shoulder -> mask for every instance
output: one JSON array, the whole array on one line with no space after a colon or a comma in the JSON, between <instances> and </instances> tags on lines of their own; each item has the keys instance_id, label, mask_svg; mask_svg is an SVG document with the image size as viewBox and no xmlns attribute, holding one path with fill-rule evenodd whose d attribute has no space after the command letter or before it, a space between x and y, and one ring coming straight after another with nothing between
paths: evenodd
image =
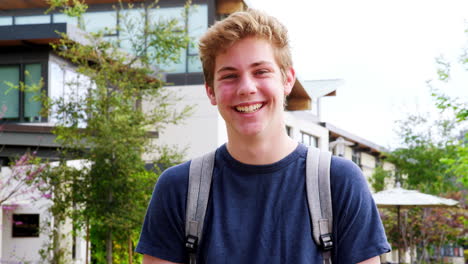
<instances>
[{"instance_id":1,"label":"shoulder","mask_svg":"<svg viewBox=\"0 0 468 264\"><path fill-rule=\"evenodd\" d=\"M160 176L157 183L158 185L162 185L166 187L172 185L178 185L188 181L189 171L191 161L188 161L171 167L165 170Z\"/></svg>"},{"instance_id":2,"label":"shoulder","mask_svg":"<svg viewBox=\"0 0 468 264\"><path fill-rule=\"evenodd\" d=\"M367 187L367 183L363 175L361 170L353 161L345 159L341 157L333 156L331 161L330 172L331 181L334 186L343 188L353 186Z\"/></svg>"},{"instance_id":3,"label":"shoulder","mask_svg":"<svg viewBox=\"0 0 468 264\"><path fill-rule=\"evenodd\" d=\"M188 184L190 161L188 161L169 168L164 171L159 177L154 190L153 198L159 200L170 200L179 202L184 200L186 196Z\"/></svg>"}]
</instances>

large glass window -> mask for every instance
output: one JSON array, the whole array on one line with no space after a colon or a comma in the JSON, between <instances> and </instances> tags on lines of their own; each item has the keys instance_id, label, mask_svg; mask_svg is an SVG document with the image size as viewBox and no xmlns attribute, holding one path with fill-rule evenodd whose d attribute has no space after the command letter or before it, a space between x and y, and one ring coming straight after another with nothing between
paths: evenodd
<instances>
[{"instance_id":1,"label":"large glass window","mask_svg":"<svg viewBox=\"0 0 468 264\"><path fill-rule=\"evenodd\" d=\"M202 35L207 30L208 26L208 10L207 5L199 5L189 12L189 20L188 27L189 35L194 42L194 44L189 47L188 52L188 72L202 72L202 66L198 54L198 43L199 39Z\"/></svg>"},{"instance_id":2,"label":"large glass window","mask_svg":"<svg viewBox=\"0 0 468 264\"><path fill-rule=\"evenodd\" d=\"M145 21L145 10L141 8L137 8L131 9L122 10L119 15L119 27L123 29L119 34L120 43L120 47L128 52L134 54L139 51L142 47L137 47L132 43L138 44L138 36L143 36L143 33Z\"/></svg>"},{"instance_id":3,"label":"large glass window","mask_svg":"<svg viewBox=\"0 0 468 264\"><path fill-rule=\"evenodd\" d=\"M12 86L18 86L20 81L20 68L18 64L13 66L0 66L0 110L0 115L4 119L14 119L19 118L19 90L11 87Z\"/></svg>"},{"instance_id":4,"label":"large glass window","mask_svg":"<svg viewBox=\"0 0 468 264\"><path fill-rule=\"evenodd\" d=\"M117 16L116 11L103 11L101 12L89 12L84 14L83 17L84 25L84 29L89 32L93 32L95 33L99 31L105 30L105 33L110 34L116 34L117 22Z\"/></svg>"},{"instance_id":5,"label":"large glass window","mask_svg":"<svg viewBox=\"0 0 468 264\"><path fill-rule=\"evenodd\" d=\"M153 24L154 23L169 21L175 18L178 22L178 26L185 27L185 23L183 15L184 7L180 6L181 7L160 8L152 9L148 11L148 15L149 23ZM159 66L165 71L172 73L177 73L186 72L186 50L182 50L178 61L174 62L169 62Z\"/></svg>"},{"instance_id":6,"label":"large glass window","mask_svg":"<svg viewBox=\"0 0 468 264\"><path fill-rule=\"evenodd\" d=\"M11 120L15 120L23 122L37 122L41 120L40 111L42 106L40 101L37 100L40 93L40 84L42 73L42 65L38 63L33 64L11 65L0 65L0 113L2 113L2 119ZM20 82L22 82L26 85L26 89L23 91L19 89ZM36 88L35 90L31 88Z\"/></svg>"},{"instance_id":7,"label":"large glass window","mask_svg":"<svg viewBox=\"0 0 468 264\"><path fill-rule=\"evenodd\" d=\"M78 19L75 17L71 17L67 15L63 14L54 14L53 17L53 22L56 23L64 23L71 24L77 26L78 26Z\"/></svg>"},{"instance_id":8,"label":"large glass window","mask_svg":"<svg viewBox=\"0 0 468 264\"><path fill-rule=\"evenodd\" d=\"M51 16L49 15L37 15L33 16L16 16L15 19L15 23L16 25L33 24L46 24L51 23Z\"/></svg>"},{"instance_id":9,"label":"large glass window","mask_svg":"<svg viewBox=\"0 0 468 264\"><path fill-rule=\"evenodd\" d=\"M312 135L305 132L301 131L301 141L304 145L309 146L317 147L318 145L318 138Z\"/></svg>"},{"instance_id":10,"label":"large glass window","mask_svg":"<svg viewBox=\"0 0 468 264\"><path fill-rule=\"evenodd\" d=\"M35 86L36 90L28 90L24 91L24 115L25 119L32 121L39 121L40 119L41 103L38 99L41 93L39 85L41 80L41 73L42 69L41 64L25 64L25 74L24 81L27 87Z\"/></svg>"},{"instance_id":11,"label":"large glass window","mask_svg":"<svg viewBox=\"0 0 468 264\"><path fill-rule=\"evenodd\" d=\"M8 17L0 17L0 26L11 25L12 25L13 21L12 17L10 16L6 16Z\"/></svg>"}]
</instances>

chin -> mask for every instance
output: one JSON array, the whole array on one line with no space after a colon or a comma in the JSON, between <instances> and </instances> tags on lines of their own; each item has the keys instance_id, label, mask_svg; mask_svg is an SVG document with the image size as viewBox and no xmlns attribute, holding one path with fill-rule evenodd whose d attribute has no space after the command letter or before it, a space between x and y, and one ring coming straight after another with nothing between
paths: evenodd
<instances>
[{"instance_id":1,"label":"chin","mask_svg":"<svg viewBox=\"0 0 468 264\"><path fill-rule=\"evenodd\" d=\"M241 135L251 137L256 136L262 133L264 129L261 127L250 127L246 128L241 128L236 131Z\"/></svg>"}]
</instances>

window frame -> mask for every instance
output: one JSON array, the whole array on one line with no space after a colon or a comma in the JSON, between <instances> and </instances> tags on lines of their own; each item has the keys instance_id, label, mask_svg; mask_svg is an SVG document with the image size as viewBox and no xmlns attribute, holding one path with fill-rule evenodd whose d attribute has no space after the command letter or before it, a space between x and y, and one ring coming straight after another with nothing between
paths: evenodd
<instances>
[{"instance_id":1,"label":"window frame","mask_svg":"<svg viewBox=\"0 0 468 264\"><path fill-rule=\"evenodd\" d=\"M192 60L197 60L198 55L189 51L189 47L182 51L182 53L186 58L181 58L184 62L185 71L177 72L166 72L167 84L168 86L173 85L195 85L204 83L204 79L202 69L199 71L193 71L196 69L191 61ZM45 10L44 8L31 8L29 9L18 9L6 10L3 12L4 17L10 17L12 21L11 25L2 25L7 27L16 26L15 21L15 17L20 16L29 16L43 14ZM208 0L193 0L192 5L206 5L207 11L207 24L208 28L215 23L217 18L216 13L216 6L214 1ZM88 12L112 11L115 3L110 3L106 4L95 4L89 5ZM160 8L184 6L186 1L182 0L162 0L157 3ZM46 16L50 16L50 24L57 24L54 20L54 15L59 14L58 12L54 11ZM119 37L121 33L117 31L116 34L106 35L106 37ZM117 14L117 26L120 26L119 16ZM44 80L47 79L43 75Z\"/></svg>"},{"instance_id":2,"label":"window frame","mask_svg":"<svg viewBox=\"0 0 468 264\"><path fill-rule=\"evenodd\" d=\"M0 67L7 66L19 66L19 81L25 83L25 73L26 65L31 64L41 64L41 76L43 83L40 91L45 92L48 96L48 64L47 60L22 60L22 58L18 58L15 60L6 60L5 63L0 63ZM48 121L48 117L40 117L40 119L31 121L25 117L25 108L26 92L19 90L19 94L18 103L19 107L18 118L2 118L1 121L3 123L42 123ZM41 102L41 110L44 106ZM2 59L2 54L0 54L0 59Z\"/></svg>"},{"instance_id":3,"label":"window frame","mask_svg":"<svg viewBox=\"0 0 468 264\"><path fill-rule=\"evenodd\" d=\"M318 144L319 138L310 133L306 132L301 130L300 132L301 136L301 143L307 146L319 147L318 146ZM305 136L309 138L308 139L309 144L306 144L304 138ZM315 145L311 145L310 142L312 142L312 140L314 141Z\"/></svg>"},{"instance_id":4,"label":"window frame","mask_svg":"<svg viewBox=\"0 0 468 264\"><path fill-rule=\"evenodd\" d=\"M352 148L352 151L351 160L357 165L361 168L362 168L362 160L361 162L362 158L361 151L357 150L356 148Z\"/></svg>"},{"instance_id":5,"label":"window frame","mask_svg":"<svg viewBox=\"0 0 468 264\"><path fill-rule=\"evenodd\" d=\"M12 226L11 237L14 238L39 238L40 236L40 214L38 213L13 213L11 220L12 218L11 228ZM35 232L31 234L25 234L20 232L21 230L17 230L21 227L17 227L20 225L17 225L15 220L15 216L28 216L36 218L37 216L37 223L33 223L34 227L33 228ZM23 229L22 231L25 232ZM19 231L20 233L18 234Z\"/></svg>"}]
</instances>

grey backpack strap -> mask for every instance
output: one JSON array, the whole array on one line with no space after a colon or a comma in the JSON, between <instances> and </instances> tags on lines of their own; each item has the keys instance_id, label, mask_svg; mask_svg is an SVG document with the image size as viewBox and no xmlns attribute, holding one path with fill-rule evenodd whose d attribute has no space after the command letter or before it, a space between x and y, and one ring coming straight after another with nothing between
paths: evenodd
<instances>
[{"instance_id":1,"label":"grey backpack strap","mask_svg":"<svg viewBox=\"0 0 468 264\"><path fill-rule=\"evenodd\" d=\"M332 227L333 221L330 182L330 173L331 153L327 151L323 152L316 148L310 147L308 151L306 163L306 185L307 197L312 225L314 242L321 247L324 264L331 264L331 251L333 247L332 234Z\"/></svg>"},{"instance_id":2,"label":"grey backpack strap","mask_svg":"<svg viewBox=\"0 0 468 264\"><path fill-rule=\"evenodd\" d=\"M190 264L196 264L196 257L199 243L202 237L202 232L206 210L208 202L214 165L215 151L196 158L191 161L189 175L189 179L186 209L186 249L188 250L190 259Z\"/></svg>"}]
</instances>

